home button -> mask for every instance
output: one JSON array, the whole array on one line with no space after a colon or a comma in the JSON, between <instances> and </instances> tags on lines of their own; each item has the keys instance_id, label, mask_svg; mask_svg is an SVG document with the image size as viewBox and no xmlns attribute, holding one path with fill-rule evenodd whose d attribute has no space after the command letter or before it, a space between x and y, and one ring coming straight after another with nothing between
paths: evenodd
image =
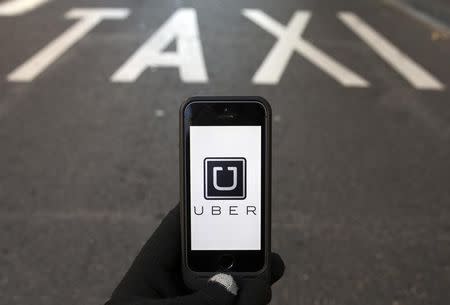
<instances>
[{"instance_id":1,"label":"home button","mask_svg":"<svg viewBox=\"0 0 450 305\"><path fill-rule=\"evenodd\" d=\"M219 268L222 271L228 270L232 268L234 264L234 258L232 255L226 254L220 257L218 262Z\"/></svg>"}]
</instances>

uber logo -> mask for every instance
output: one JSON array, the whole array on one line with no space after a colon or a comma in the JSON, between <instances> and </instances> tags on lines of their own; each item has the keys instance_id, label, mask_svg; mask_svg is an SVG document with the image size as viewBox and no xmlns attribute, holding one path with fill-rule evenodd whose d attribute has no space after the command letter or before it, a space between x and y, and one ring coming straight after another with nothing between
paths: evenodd
<instances>
[{"instance_id":1,"label":"uber logo","mask_svg":"<svg viewBox=\"0 0 450 305\"><path fill-rule=\"evenodd\" d=\"M222 199L246 199L246 159L234 157L232 158L204 158L204 197L209 200Z\"/></svg>"}]
</instances>

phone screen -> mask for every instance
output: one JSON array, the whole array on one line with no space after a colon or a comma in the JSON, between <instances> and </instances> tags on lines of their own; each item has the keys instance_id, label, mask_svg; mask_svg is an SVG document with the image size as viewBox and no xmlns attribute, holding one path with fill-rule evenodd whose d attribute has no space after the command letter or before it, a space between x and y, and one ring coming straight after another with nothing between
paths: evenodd
<instances>
[{"instance_id":1,"label":"phone screen","mask_svg":"<svg viewBox=\"0 0 450 305\"><path fill-rule=\"evenodd\" d=\"M262 250L261 232L262 210L261 197L262 131L262 126L236 126L189 126L190 142L189 148L190 161L190 247L192 251L227 250Z\"/></svg>"},{"instance_id":2,"label":"phone screen","mask_svg":"<svg viewBox=\"0 0 450 305\"><path fill-rule=\"evenodd\" d=\"M182 137L182 180L184 245L186 252L186 267L195 272L216 272L220 270L231 272L257 272L265 266L270 240L270 131L270 106L258 97L243 97L243 100L219 97L209 100L210 97L192 99L181 111L183 122L181 131Z\"/></svg>"}]
</instances>

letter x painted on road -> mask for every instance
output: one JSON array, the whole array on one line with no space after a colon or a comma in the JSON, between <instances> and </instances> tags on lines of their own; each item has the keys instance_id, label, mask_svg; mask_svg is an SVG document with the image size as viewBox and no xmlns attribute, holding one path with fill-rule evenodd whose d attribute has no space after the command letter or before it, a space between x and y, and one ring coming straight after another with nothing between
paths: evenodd
<instances>
[{"instance_id":1,"label":"letter x painted on road","mask_svg":"<svg viewBox=\"0 0 450 305\"><path fill-rule=\"evenodd\" d=\"M270 51L260 67L255 74L252 80L254 84L270 84L274 85L278 83L292 55L295 51L307 59L336 80L341 84L348 87L368 87L369 83L363 78L354 72L347 68L301 37L312 14L307 11L296 11L287 26L284 26L273 19L262 11L257 9L244 9L242 14L265 30L278 38L277 42Z\"/></svg>"}]
</instances>

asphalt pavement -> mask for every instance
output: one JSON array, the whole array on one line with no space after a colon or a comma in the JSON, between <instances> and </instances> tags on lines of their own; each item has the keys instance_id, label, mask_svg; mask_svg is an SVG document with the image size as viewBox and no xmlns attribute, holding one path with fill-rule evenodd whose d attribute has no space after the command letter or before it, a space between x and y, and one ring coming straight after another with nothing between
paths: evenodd
<instances>
[{"instance_id":1,"label":"asphalt pavement","mask_svg":"<svg viewBox=\"0 0 450 305\"><path fill-rule=\"evenodd\" d=\"M167 212L178 202L178 108L184 99L193 95L262 95L273 105L273 249L284 257L287 269L284 278L273 287L273 304L335 305L449 305L450 299L450 38L445 35L432 35L434 30L381 1L205 0L136 1L2 0L0 4L0 305L103 304L126 270L134 256Z\"/></svg>"}]
</instances>

